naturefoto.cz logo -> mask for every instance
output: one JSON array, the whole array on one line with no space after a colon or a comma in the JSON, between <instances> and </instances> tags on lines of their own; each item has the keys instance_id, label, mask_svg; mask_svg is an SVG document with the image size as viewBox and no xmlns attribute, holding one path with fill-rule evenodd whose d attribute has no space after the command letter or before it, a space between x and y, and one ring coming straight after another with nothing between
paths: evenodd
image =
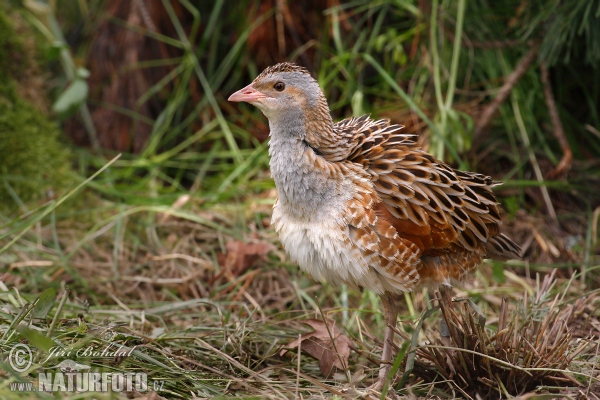
<instances>
[{"instance_id":1,"label":"naturefoto.cz logo","mask_svg":"<svg viewBox=\"0 0 600 400\"><path fill-rule=\"evenodd\" d=\"M148 388L147 374L143 373L113 372L96 372L90 371L90 366L78 363L70 359L65 359L58 364L38 372L36 381L30 382L10 382L10 389L19 392L55 392L59 391L66 392L130 392L134 391L143 392L150 390L161 391L164 381L152 381L152 387ZM8 363L14 371L22 373L27 371L32 365L33 354L29 346L20 343L14 345L11 349L8 356ZM97 356L107 356L109 352L113 357L116 351L93 351L88 348L87 353L91 353ZM42 363L43 364L61 352L55 349L51 349L50 354ZM126 354L115 354L118 356L131 355L131 350Z\"/></svg>"}]
</instances>

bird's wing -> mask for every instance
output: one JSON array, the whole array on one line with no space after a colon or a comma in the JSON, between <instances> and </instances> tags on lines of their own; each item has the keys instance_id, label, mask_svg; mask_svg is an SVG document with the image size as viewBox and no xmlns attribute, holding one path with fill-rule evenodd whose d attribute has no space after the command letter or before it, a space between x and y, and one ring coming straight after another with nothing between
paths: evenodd
<instances>
[{"instance_id":1,"label":"bird's wing","mask_svg":"<svg viewBox=\"0 0 600 400\"><path fill-rule=\"evenodd\" d=\"M400 133L402 125L391 125L388 120L373 120L366 115L358 118L350 118L337 123L334 129L341 135L347 138L346 142L350 145L347 160L361 165L369 174L381 201L376 211L392 224L400 236L416 244L421 250L423 256L440 256L449 252L474 251L484 247L489 256L506 259L519 257L521 249L508 238L500 233L500 219L497 202L490 188L497 184L489 177L480 174L458 171L423 151L414 141L414 136Z\"/></svg>"}]
</instances>

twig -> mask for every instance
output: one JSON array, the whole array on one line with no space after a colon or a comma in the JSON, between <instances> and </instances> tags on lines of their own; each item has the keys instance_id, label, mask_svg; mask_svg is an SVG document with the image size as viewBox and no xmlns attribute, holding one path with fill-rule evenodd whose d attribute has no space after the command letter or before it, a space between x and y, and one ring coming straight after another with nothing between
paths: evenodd
<instances>
[{"instance_id":1,"label":"twig","mask_svg":"<svg viewBox=\"0 0 600 400\"><path fill-rule=\"evenodd\" d=\"M298 399L299 397L299 390L300 376L301 358L301 354L302 336L299 332L298 337L298 351L297 362L296 379L295 398Z\"/></svg>"},{"instance_id":2,"label":"twig","mask_svg":"<svg viewBox=\"0 0 600 400\"><path fill-rule=\"evenodd\" d=\"M476 148L478 143L482 138L481 134L491 121L494 115L501 105L508 97L513 88L528 69L535 59L538 53L542 41L536 40L532 44L530 49L526 55L519 61L514 70L506 79L502 87L498 90L498 94L493 100L483 111L476 124L474 133L473 148Z\"/></svg>"},{"instance_id":3,"label":"twig","mask_svg":"<svg viewBox=\"0 0 600 400\"><path fill-rule=\"evenodd\" d=\"M589 397L590 390L592 385L592 379L590 379L588 385L586 392L586 397ZM598 342L596 347L596 351L595 358L597 361L600 348L600 342ZM592 371L589 375L594 376L595 369L596 365L596 363L593 363L592 366Z\"/></svg>"},{"instance_id":4,"label":"twig","mask_svg":"<svg viewBox=\"0 0 600 400\"><path fill-rule=\"evenodd\" d=\"M131 12L139 12L139 13L144 24L149 30L155 33L159 31L153 21L147 6L145 2L140 0L134 0L131 8Z\"/></svg>"},{"instance_id":5,"label":"twig","mask_svg":"<svg viewBox=\"0 0 600 400\"><path fill-rule=\"evenodd\" d=\"M541 79L543 84L544 94L550 117L554 128L553 132L559 143L563 152L563 155L559 163L555 169L548 174L548 178L557 178L566 175L571 167L572 159L572 152L566 138L561 120L557 108L550 83L548 69L544 61L540 63Z\"/></svg>"},{"instance_id":6,"label":"twig","mask_svg":"<svg viewBox=\"0 0 600 400\"><path fill-rule=\"evenodd\" d=\"M235 367L239 369L258 381L265 385L271 390L282 398L286 397L282 393L274 387L269 380L247 367L243 364L230 355L226 353L206 342L200 338L196 338L195 341L203 347L213 352L221 357L222 359L227 360L230 365Z\"/></svg>"},{"instance_id":7,"label":"twig","mask_svg":"<svg viewBox=\"0 0 600 400\"><path fill-rule=\"evenodd\" d=\"M495 357L490 356L486 354L472 350L462 348L445 346L433 345L423 345L419 348L429 348L451 350L458 352L466 353L476 355L483 358L486 358L495 362L498 364L508 368L512 368L523 372L532 377L532 375L529 371L535 371L539 370L546 371L551 371L564 372L563 370L547 368L525 368L500 359ZM577 373L580 375L589 376L582 373ZM576 373L577 372L569 371L568 372Z\"/></svg>"}]
</instances>

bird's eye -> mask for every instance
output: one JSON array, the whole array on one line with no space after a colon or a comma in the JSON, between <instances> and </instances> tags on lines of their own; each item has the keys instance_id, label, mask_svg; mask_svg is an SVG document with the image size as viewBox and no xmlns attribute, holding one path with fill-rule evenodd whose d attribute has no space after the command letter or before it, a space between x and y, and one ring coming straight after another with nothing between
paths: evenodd
<instances>
[{"instance_id":1,"label":"bird's eye","mask_svg":"<svg viewBox=\"0 0 600 400\"><path fill-rule=\"evenodd\" d=\"M276 82L274 86L274 89L280 92L284 90L285 88L285 84L281 82Z\"/></svg>"}]
</instances>

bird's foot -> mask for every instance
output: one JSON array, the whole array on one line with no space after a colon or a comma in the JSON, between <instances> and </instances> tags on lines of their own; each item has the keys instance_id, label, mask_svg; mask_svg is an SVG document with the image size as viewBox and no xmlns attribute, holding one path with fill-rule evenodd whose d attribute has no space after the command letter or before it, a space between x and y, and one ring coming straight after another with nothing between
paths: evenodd
<instances>
[{"instance_id":1,"label":"bird's foot","mask_svg":"<svg viewBox=\"0 0 600 400\"><path fill-rule=\"evenodd\" d=\"M385 381L385 380L378 379L377 381L365 389L369 390L367 391L372 391L381 392L381 391L383 388Z\"/></svg>"},{"instance_id":2,"label":"bird's foot","mask_svg":"<svg viewBox=\"0 0 600 400\"><path fill-rule=\"evenodd\" d=\"M376 392L377 394L376 398L380 398L380 396L384 388L386 382L387 376L381 378L381 373L377 380L372 385L367 388L367 392ZM391 385L390 382L386 392L386 398L395 400L400 398Z\"/></svg>"},{"instance_id":3,"label":"bird's foot","mask_svg":"<svg viewBox=\"0 0 600 400\"><path fill-rule=\"evenodd\" d=\"M449 348L452 347L452 341L450 333L448 327L447 322L443 316L440 322L440 338L442 345ZM446 362L449 367L454 374L456 374L456 370L454 366L453 359L456 353L454 349L447 349L446 354Z\"/></svg>"},{"instance_id":4,"label":"bird's foot","mask_svg":"<svg viewBox=\"0 0 600 400\"><path fill-rule=\"evenodd\" d=\"M387 380L388 386L388 392L393 392L393 388L391 391L391 381L392 380L388 379L391 369L392 365L388 363L382 363L380 369L378 377L376 381L372 385L367 388L367 390L371 391L382 392Z\"/></svg>"},{"instance_id":5,"label":"bird's foot","mask_svg":"<svg viewBox=\"0 0 600 400\"><path fill-rule=\"evenodd\" d=\"M441 286L440 291L439 303L442 310L442 318L440 322L440 338L442 345L448 348L445 353L446 362L451 371L455 374L456 370L453 360L455 358L456 352L452 347L452 337L448 324L448 320L453 314L452 296L451 287L447 287Z\"/></svg>"}]
</instances>

